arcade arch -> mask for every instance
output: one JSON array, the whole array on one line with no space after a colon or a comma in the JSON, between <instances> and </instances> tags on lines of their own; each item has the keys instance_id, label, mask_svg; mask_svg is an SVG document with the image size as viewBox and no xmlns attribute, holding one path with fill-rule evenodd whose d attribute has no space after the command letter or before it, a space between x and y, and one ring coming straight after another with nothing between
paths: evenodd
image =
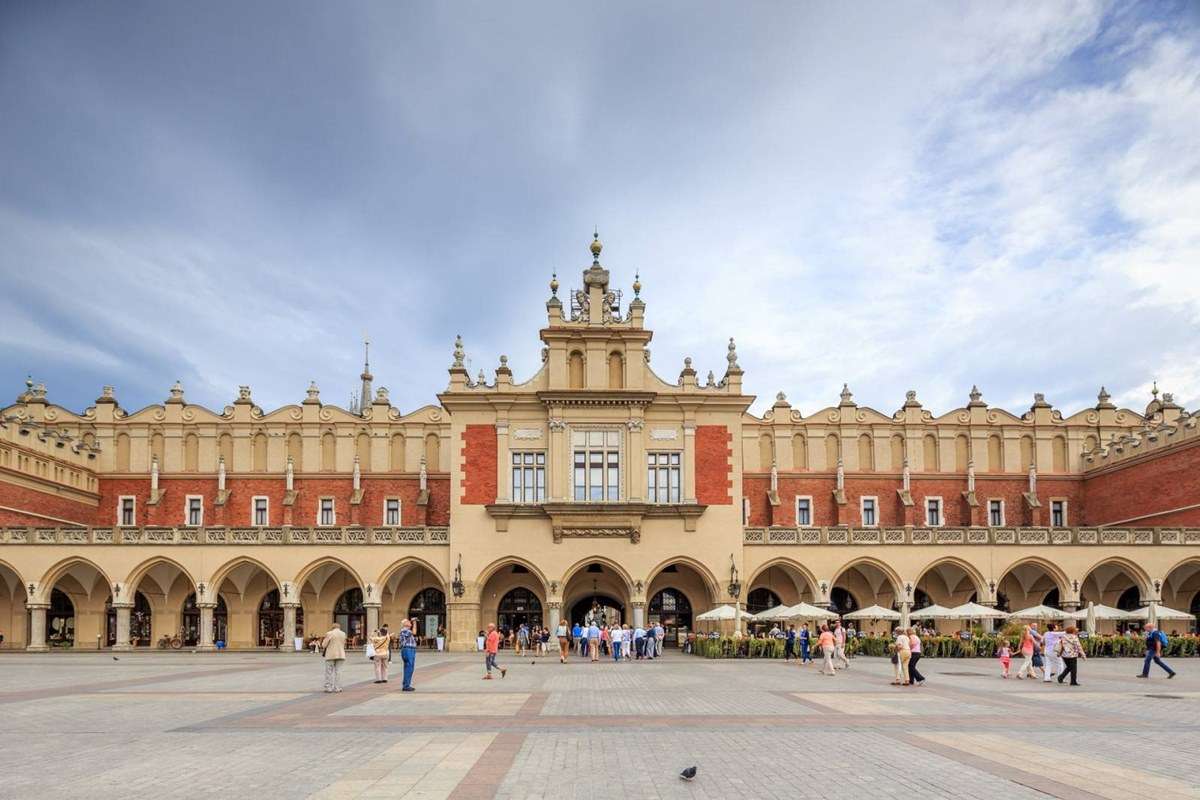
<instances>
[{"instance_id":1,"label":"arcade arch","mask_svg":"<svg viewBox=\"0 0 1200 800\"><path fill-rule=\"evenodd\" d=\"M839 614L874 605L890 609L903 599L902 582L897 574L885 564L873 559L860 559L845 566L830 584L830 602Z\"/></svg>"},{"instance_id":2,"label":"arcade arch","mask_svg":"<svg viewBox=\"0 0 1200 800\"><path fill-rule=\"evenodd\" d=\"M1026 559L1017 562L1003 571L996 585L996 603L999 610L1011 612L1045 603L1048 598L1054 600L1072 596L1065 573L1055 565L1040 559ZM1051 592L1057 592L1056 597L1051 597Z\"/></svg>"}]
</instances>

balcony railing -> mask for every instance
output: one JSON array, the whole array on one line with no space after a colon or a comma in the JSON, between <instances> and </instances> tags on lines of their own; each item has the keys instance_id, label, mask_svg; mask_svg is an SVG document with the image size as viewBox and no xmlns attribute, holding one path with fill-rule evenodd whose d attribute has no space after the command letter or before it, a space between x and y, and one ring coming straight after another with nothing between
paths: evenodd
<instances>
[{"instance_id":1,"label":"balcony railing","mask_svg":"<svg viewBox=\"0 0 1200 800\"><path fill-rule=\"evenodd\" d=\"M448 528L423 526L407 527L367 527L349 526L327 527L129 527L89 528L0 528L0 544L62 544L191 545L214 544L258 545L311 544L319 545L338 544L393 544L446 545L450 542Z\"/></svg>"},{"instance_id":2,"label":"balcony railing","mask_svg":"<svg viewBox=\"0 0 1200 800\"><path fill-rule=\"evenodd\" d=\"M1083 527L1056 528L1034 527L889 527L873 528L839 527L747 527L742 530L745 545L1102 545L1200 545L1200 528L1105 528Z\"/></svg>"}]
</instances>

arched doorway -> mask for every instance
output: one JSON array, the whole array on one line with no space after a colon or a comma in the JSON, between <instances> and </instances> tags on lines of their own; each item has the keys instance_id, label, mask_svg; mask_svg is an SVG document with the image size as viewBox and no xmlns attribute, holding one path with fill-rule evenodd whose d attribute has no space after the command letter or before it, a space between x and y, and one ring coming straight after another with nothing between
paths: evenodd
<instances>
[{"instance_id":1,"label":"arched doorway","mask_svg":"<svg viewBox=\"0 0 1200 800\"><path fill-rule=\"evenodd\" d=\"M848 590L840 586L835 586L830 594L831 610L841 615L853 612L859 609L860 605L856 597Z\"/></svg>"},{"instance_id":2,"label":"arched doorway","mask_svg":"<svg viewBox=\"0 0 1200 800\"><path fill-rule=\"evenodd\" d=\"M782 601L777 593L766 587L760 587L751 591L747 594L746 607L746 611L751 614L756 614L771 608L782 605Z\"/></svg>"},{"instance_id":3,"label":"arched doorway","mask_svg":"<svg viewBox=\"0 0 1200 800\"><path fill-rule=\"evenodd\" d=\"M182 621L181 636L184 646L198 646L201 638L200 634L201 610L196 601L196 593L191 593L184 600L181 616ZM228 610L223 596L218 595L217 605L213 613L213 642L227 642Z\"/></svg>"},{"instance_id":4,"label":"arched doorway","mask_svg":"<svg viewBox=\"0 0 1200 800\"><path fill-rule=\"evenodd\" d=\"M830 591L831 610L843 615L872 605L878 605L884 608L893 609L897 606L900 582L891 568L880 562L872 560L861 560L852 563L843 569L833 582Z\"/></svg>"},{"instance_id":5,"label":"arched doorway","mask_svg":"<svg viewBox=\"0 0 1200 800\"><path fill-rule=\"evenodd\" d=\"M498 628L505 633L523 624L533 628L542 628L542 606L538 597L531 591L523 587L518 587L507 592L500 600L497 607Z\"/></svg>"},{"instance_id":6,"label":"arched doorway","mask_svg":"<svg viewBox=\"0 0 1200 800\"><path fill-rule=\"evenodd\" d=\"M66 593L55 587L51 594L50 604L46 614L46 642L51 647L73 647L75 642L75 612L74 605Z\"/></svg>"},{"instance_id":7,"label":"arched doorway","mask_svg":"<svg viewBox=\"0 0 1200 800\"><path fill-rule=\"evenodd\" d=\"M361 589L357 587L352 587L341 594L334 606L333 613L333 621L339 624L346 633L348 642L355 647L364 640L367 634L366 627L366 613L363 603L363 594Z\"/></svg>"},{"instance_id":8,"label":"arched doorway","mask_svg":"<svg viewBox=\"0 0 1200 800\"><path fill-rule=\"evenodd\" d=\"M417 635L422 638L431 639L437 636L439 630L446 627L446 599L443 591L435 587L427 587L414 595L409 605L407 615L408 619L417 619L418 628Z\"/></svg>"},{"instance_id":9,"label":"arched doorway","mask_svg":"<svg viewBox=\"0 0 1200 800\"><path fill-rule=\"evenodd\" d=\"M257 642L259 647L275 647L286 638L286 633L283 629L284 625L284 612L280 600L280 593L278 589L273 589L264 595L258 607L257 624ZM292 638L299 635L298 631L303 631L303 610L302 606L296 606L296 628L291 634Z\"/></svg>"},{"instance_id":10,"label":"arched doorway","mask_svg":"<svg viewBox=\"0 0 1200 800\"><path fill-rule=\"evenodd\" d=\"M130 614L130 644L137 647L150 647L153 630L152 625L152 611L149 601L142 592L135 592L135 602ZM106 626L106 640L107 646L112 647L116 644L117 625L116 620L117 614L110 597L106 604L107 617Z\"/></svg>"},{"instance_id":11,"label":"arched doorway","mask_svg":"<svg viewBox=\"0 0 1200 800\"><path fill-rule=\"evenodd\" d=\"M620 600L604 594L589 594L576 601L570 609L569 621L572 625L576 623L585 624L594 619L598 625L605 626L622 623L625 618L625 606Z\"/></svg>"},{"instance_id":12,"label":"arched doorway","mask_svg":"<svg viewBox=\"0 0 1200 800\"><path fill-rule=\"evenodd\" d=\"M668 586L652 596L648 608L648 621L650 625L661 624L665 632L664 642L669 645L677 646L680 633L685 634L693 628L693 613L691 604L686 595Z\"/></svg>"},{"instance_id":13,"label":"arched doorway","mask_svg":"<svg viewBox=\"0 0 1200 800\"><path fill-rule=\"evenodd\" d=\"M326 557L317 560L301 570L294 582L299 588L299 599L305 610L305 636L323 636L333 622L338 622L346 633L348 646L355 647L360 645L365 634L365 611L362 606L363 590L367 583L343 563ZM346 627L352 619L360 621L356 641L354 633ZM351 597L356 598L356 602L345 602L347 593L357 590ZM345 615L339 619L338 613Z\"/></svg>"}]
</instances>

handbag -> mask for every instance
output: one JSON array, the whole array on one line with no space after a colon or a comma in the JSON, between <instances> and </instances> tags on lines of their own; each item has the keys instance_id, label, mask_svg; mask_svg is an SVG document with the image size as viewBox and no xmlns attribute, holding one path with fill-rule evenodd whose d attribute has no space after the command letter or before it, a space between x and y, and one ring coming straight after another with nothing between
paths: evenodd
<instances>
[{"instance_id":1,"label":"handbag","mask_svg":"<svg viewBox=\"0 0 1200 800\"><path fill-rule=\"evenodd\" d=\"M371 661L375 656L376 652L373 644L369 642L366 645L365 650L366 658Z\"/></svg>"}]
</instances>

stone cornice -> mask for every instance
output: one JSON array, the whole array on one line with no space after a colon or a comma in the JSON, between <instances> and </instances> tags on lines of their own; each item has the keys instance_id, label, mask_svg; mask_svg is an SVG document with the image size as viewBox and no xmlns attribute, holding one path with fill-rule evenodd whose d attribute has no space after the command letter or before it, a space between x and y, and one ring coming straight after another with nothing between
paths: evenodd
<instances>
[{"instance_id":1,"label":"stone cornice","mask_svg":"<svg viewBox=\"0 0 1200 800\"><path fill-rule=\"evenodd\" d=\"M506 531L511 518L528 518L549 519L557 541L562 535L561 531L589 529L604 530L623 528L638 531L644 518L674 518L682 520L685 531L695 531L696 521L706 510L706 505L693 503L661 504L634 502L593 503L586 502L550 502L539 504L496 503L484 506L488 514L495 520L497 531Z\"/></svg>"},{"instance_id":2,"label":"stone cornice","mask_svg":"<svg viewBox=\"0 0 1200 800\"><path fill-rule=\"evenodd\" d=\"M1192 546L1200 545L1200 528L1168 527L1144 528L1109 528L1087 527L1059 528L1029 527L890 527L860 528L831 526L827 527L744 527L742 542L746 545L854 545L867 546L890 545L935 546L956 545L1037 545L1080 546L1147 545Z\"/></svg>"}]
</instances>

